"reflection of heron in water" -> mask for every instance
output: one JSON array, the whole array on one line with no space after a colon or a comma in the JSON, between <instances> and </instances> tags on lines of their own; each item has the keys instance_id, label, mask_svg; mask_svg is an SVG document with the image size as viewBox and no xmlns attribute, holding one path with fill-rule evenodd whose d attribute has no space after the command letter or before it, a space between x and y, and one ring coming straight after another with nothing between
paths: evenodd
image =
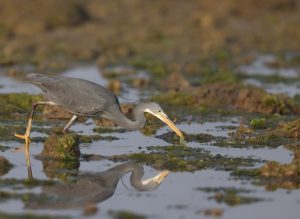
<instances>
[{"instance_id":1,"label":"reflection of heron in water","mask_svg":"<svg viewBox=\"0 0 300 219\"><path fill-rule=\"evenodd\" d=\"M151 191L156 189L170 172L166 170L160 172L155 176L145 180L141 180L144 174L143 166L135 163L124 163L116 166L104 172L96 174L80 174L77 178L76 182L65 184L61 183L51 186L47 186L43 188L43 192L40 199L29 200L26 204L26 208L37 209L62 209L83 207L90 204L96 204L110 198L114 193L121 177L127 173L131 172L130 180L131 186L140 191Z\"/></svg>"}]
</instances>

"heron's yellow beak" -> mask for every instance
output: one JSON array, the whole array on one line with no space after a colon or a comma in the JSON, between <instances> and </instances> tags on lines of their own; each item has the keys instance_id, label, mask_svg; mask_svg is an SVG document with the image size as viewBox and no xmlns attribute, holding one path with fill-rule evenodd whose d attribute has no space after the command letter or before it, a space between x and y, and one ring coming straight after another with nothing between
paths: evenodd
<instances>
[{"instance_id":1,"label":"heron's yellow beak","mask_svg":"<svg viewBox=\"0 0 300 219\"><path fill-rule=\"evenodd\" d=\"M170 121L168 117L165 113L161 112L162 113L152 114L161 120L169 126L180 138L180 139L184 138L183 134L182 133L171 120Z\"/></svg>"}]
</instances>

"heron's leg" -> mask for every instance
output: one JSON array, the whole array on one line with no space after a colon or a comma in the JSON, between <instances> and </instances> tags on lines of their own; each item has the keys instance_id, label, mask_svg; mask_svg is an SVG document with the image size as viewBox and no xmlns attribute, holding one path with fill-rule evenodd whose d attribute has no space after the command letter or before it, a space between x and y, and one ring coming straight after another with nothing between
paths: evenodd
<instances>
[{"instance_id":1,"label":"heron's leg","mask_svg":"<svg viewBox=\"0 0 300 219\"><path fill-rule=\"evenodd\" d=\"M63 132L65 135L68 131L68 129L73 123L77 118L78 116L77 115L73 115L73 116L64 128L63 131Z\"/></svg>"},{"instance_id":2,"label":"heron's leg","mask_svg":"<svg viewBox=\"0 0 300 219\"><path fill-rule=\"evenodd\" d=\"M33 120L35 110L38 105L56 105L52 102L37 102L32 105L32 109L30 114L27 126L26 131L24 135L16 134L14 135L19 138L25 139L25 145L27 146L26 149L29 145L30 140L29 137L32 125L32 118Z\"/></svg>"}]
</instances>

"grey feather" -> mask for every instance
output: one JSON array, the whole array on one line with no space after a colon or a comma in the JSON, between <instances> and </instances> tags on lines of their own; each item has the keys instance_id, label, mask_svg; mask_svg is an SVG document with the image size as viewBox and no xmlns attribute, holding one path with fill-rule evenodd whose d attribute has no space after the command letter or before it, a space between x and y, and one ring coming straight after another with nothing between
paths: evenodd
<instances>
[{"instance_id":1,"label":"grey feather","mask_svg":"<svg viewBox=\"0 0 300 219\"><path fill-rule=\"evenodd\" d=\"M39 74L32 73L27 76L30 83L34 84L39 87L43 90L44 94L48 100L53 102L57 105L62 107L71 112L75 114L82 115L93 116L91 115L99 114L114 105L119 105L118 99L113 93L101 86L93 82L81 79L76 78L54 77L50 77Z\"/></svg>"},{"instance_id":2,"label":"grey feather","mask_svg":"<svg viewBox=\"0 0 300 219\"><path fill-rule=\"evenodd\" d=\"M144 116L145 109L150 110L156 114L163 111L159 105L155 103L140 103L133 111L133 121L129 119L123 114L117 97L110 91L98 84L85 80L76 78L54 77L50 77L40 74L32 73L27 76L30 83L34 84L42 89L47 99L57 105L76 115L95 116L99 116L111 120L120 126L132 130L136 130L142 128L144 125L146 120Z\"/></svg>"}]
</instances>

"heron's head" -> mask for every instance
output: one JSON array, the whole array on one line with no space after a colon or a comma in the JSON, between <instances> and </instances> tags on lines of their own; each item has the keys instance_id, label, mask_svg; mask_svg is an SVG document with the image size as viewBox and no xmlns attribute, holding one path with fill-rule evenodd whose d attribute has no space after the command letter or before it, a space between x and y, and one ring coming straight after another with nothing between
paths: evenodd
<instances>
[{"instance_id":1,"label":"heron's head","mask_svg":"<svg viewBox=\"0 0 300 219\"><path fill-rule=\"evenodd\" d=\"M168 117L164 112L160 106L159 104L152 102L151 103L147 103L144 112L145 112L149 113L153 115L158 118L169 126L180 138L181 139L185 138L184 137L180 130L176 127L176 126Z\"/></svg>"}]
</instances>

